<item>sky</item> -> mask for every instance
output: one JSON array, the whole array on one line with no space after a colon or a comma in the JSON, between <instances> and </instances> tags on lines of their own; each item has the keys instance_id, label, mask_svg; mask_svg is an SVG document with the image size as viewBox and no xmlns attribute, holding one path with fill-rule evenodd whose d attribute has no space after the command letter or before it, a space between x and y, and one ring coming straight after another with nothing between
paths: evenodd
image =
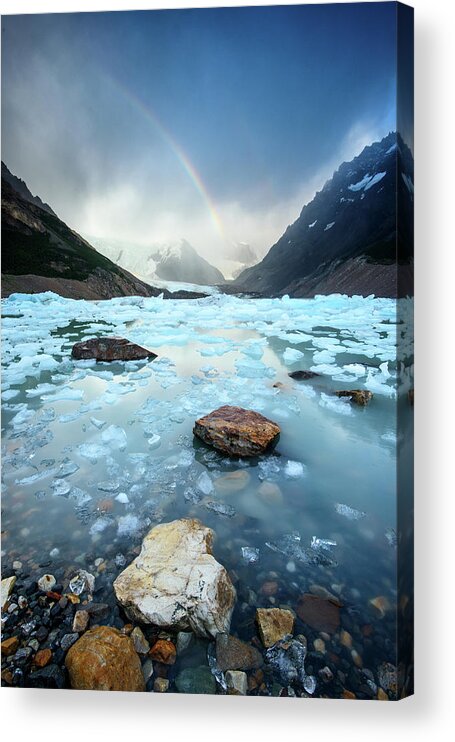
<instances>
[{"instance_id":1,"label":"sky","mask_svg":"<svg viewBox=\"0 0 455 742\"><path fill-rule=\"evenodd\" d=\"M396 129L396 8L393 2L184 10L2 16L2 158L14 174L24 179L32 192L48 202L66 223L83 234L145 245L186 239L214 264L221 255L228 257L234 243L246 242L263 256L340 164L358 154L364 146Z\"/></svg>"}]
</instances>

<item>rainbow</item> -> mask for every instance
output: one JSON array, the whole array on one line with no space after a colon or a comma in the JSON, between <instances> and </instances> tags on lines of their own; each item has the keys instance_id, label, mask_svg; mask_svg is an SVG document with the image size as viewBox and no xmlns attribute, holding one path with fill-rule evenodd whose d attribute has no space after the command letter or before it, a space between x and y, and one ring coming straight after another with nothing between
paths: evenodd
<instances>
[{"instance_id":1,"label":"rainbow","mask_svg":"<svg viewBox=\"0 0 455 742\"><path fill-rule=\"evenodd\" d=\"M104 72L103 77L123 95L125 99L138 110L153 126L172 151L189 177L205 203L209 213L213 225L223 240L227 240L223 224L210 195L201 177L188 156L169 130L166 128L152 108L144 103L139 96L138 96L115 78Z\"/></svg>"}]
</instances>

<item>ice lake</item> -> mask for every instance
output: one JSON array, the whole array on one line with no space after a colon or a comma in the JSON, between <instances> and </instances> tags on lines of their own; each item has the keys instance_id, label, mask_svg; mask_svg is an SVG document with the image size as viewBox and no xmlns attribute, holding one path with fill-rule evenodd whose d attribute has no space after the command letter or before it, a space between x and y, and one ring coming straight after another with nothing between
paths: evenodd
<instances>
[{"instance_id":1,"label":"ice lake","mask_svg":"<svg viewBox=\"0 0 455 742\"><path fill-rule=\"evenodd\" d=\"M309 591L337 595L346 610L346 621L364 665L394 660L396 621L396 479L397 403L402 404L404 420L413 413L396 392L410 387L410 379L396 364L397 331L406 355L411 357L394 300L332 295L313 299L253 299L216 294L192 301L134 297L95 302L68 300L49 293L36 295L15 294L2 302L2 479L2 552L4 569L18 559L29 576L39 576L46 571L63 574L79 566L94 572L94 560L104 559L107 566L97 574L96 598L113 604L112 581L137 552L143 536L156 523L192 515L215 530L214 556L235 575L238 598L231 628L240 636L251 638L255 606L294 606L300 594ZM249 461L223 457L192 437L194 420L226 403L254 409L280 424L282 432L275 451ZM121 335L156 352L159 357L152 362L100 363L71 360L71 346L78 340L104 334ZM332 394L339 389L369 389L375 396L364 409ZM309 381L295 381L287 375L298 368L321 374ZM184 662L199 664L205 649L197 645ZM260 591L265 581L276 580L279 588L271 597ZM361 627L375 625L378 641L370 642ZM381 595L385 610L376 613L369 602ZM408 312L405 299L401 314Z\"/></svg>"}]
</instances>

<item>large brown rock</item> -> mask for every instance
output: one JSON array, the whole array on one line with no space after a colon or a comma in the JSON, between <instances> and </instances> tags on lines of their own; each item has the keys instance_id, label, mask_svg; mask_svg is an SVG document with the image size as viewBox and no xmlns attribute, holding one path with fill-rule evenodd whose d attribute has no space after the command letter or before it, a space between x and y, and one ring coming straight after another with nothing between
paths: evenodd
<instances>
[{"instance_id":1,"label":"large brown rock","mask_svg":"<svg viewBox=\"0 0 455 742\"><path fill-rule=\"evenodd\" d=\"M195 519L180 519L171 522L157 525L144 538L140 554L115 580L114 587L117 598L131 619L142 623L180 630L190 629L199 636L216 637L217 633L229 631L230 623L236 597L235 589L225 568L215 560L211 552L214 532Z\"/></svg>"},{"instance_id":2,"label":"large brown rock","mask_svg":"<svg viewBox=\"0 0 455 742\"><path fill-rule=\"evenodd\" d=\"M256 648L232 635L222 634L218 634L216 638L216 658L219 669L223 671L230 670L251 670L260 668L263 664L262 654Z\"/></svg>"},{"instance_id":3,"label":"large brown rock","mask_svg":"<svg viewBox=\"0 0 455 742\"><path fill-rule=\"evenodd\" d=\"M72 349L72 357L78 360L85 359L95 359L98 361L118 361L139 360L149 358L154 359L158 355L124 338L118 337L101 337L99 338L92 338L75 344Z\"/></svg>"},{"instance_id":4,"label":"large brown rock","mask_svg":"<svg viewBox=\"0 0 455 742\"><path fill-rule=\"evenodd\" d=\"M318 631L326 632L330 634L335 632L338 628L340 624L340 610L341 604L335 599L327 599L308 593L301 596L298 601L296 611L299 617L305 624Z\"/></svg>"},{"instance_id":5,"label":"large brown rock","mask_svg":"<svg viewBox=\"0 0 455 742\"><path fill-rule=\"evenodd\" d=\"M270 647L286 636L292 633L294 622L294 616L290 610L274 608L258 608L256 612L256 619L261 639L265 647Z\"/></svg>"},{"instance_id":6,"label":"large brown rock","mask_svg":"<svg viewBox=\"0 0 455 742\"><path fill-rule=\"evenodd\" d=\"M255 411L233 406L223 406L196 421L192 432L206 443L223 452L233 456L254 456L262 453L277 442L281 430L277 424Z\"/></svg>"},{"instance_id":7,"label":"large brown rock","mask_svg":"<svg viewBox=\"0 0 455 742\"><path fill-rule=\"evenodd\" d=\"M72 688L82 690L142 691L146 690L139 657L134 648L133 642L130 638L114 628L106 626L100 626L86 632L68 651L65 662L69 675Z\"/></svg>"},{"instance_id":8,"label":"large brown rock","mask_svg":"<svg viewBox=\"0 0 455 742\"><path fill-rule=\"evenodd\" d=\"M365 390L359 390L343 390L335 391L335 395L339 397L347 397L354 403L360 406L365 406L369 403L373 396L372 392Z\"/></svg>"}]
</instances>

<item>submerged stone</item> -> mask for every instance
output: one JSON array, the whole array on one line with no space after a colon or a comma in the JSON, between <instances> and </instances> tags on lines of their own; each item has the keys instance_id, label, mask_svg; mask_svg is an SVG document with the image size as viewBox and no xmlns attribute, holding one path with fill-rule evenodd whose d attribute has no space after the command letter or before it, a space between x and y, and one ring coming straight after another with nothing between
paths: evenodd
<instances>
[{"instance_id":1,"label":"submerged stone","mask_svg":"<svg viewBox=\"0 0 455 742\"><path fill-rule=\"evenodd\" d=\"M192 432L207 444L231 456L242 456L246 457L259 455L267 450L277 442L281 430L277 424L255 411L233 406L225 405L196 421Z\"/></svg>"},{"instance_id":2,"label":"submerged stone","mask_svg":"<svg viewBox=\"0 0 455 742\"><path fill-rule=\"evenodd\" d=\"M215 694L216 690L216 681L208 666L203 665L195 668L187 668L181 671L177 676L175 682L177 689L179 693L194 694Z\"/></svg>"},{"instance_id":3,"label":"submerged stone","mask_svg":"<svg viewBox=\"0 0 455 742\"><path fill-rule=\"evenodd\" d=\"M260 668L263 664L263 659L261 654L256 648L233 636L225 634L219 634L216 638L216 656L217 666L221 671L232 670L251 670Z\"/></svg>"},{"instance_id":4,"label":"submerged stone","mask_svg":"<svg viewBox=\"0 0 455 742\"><path fill-rule=\"evenodd\" d=\"M333 599L327 599L308 593L301 596L298 601L296 610L299 617L305 624L318 631L322 631L331 634L337 630L340 624L340 610L341 604L337 601Z\"/></svg>"},{"instance_id":5,"label":"submerged stone","mask_svg":"<svg viewBox=\"0 0 455 742\"><path fill-rule=\"evenodd\" d=\"M225 568L213 558L211 551L214 532L195 519L181 519L153 527L144 539L140 554L117 578L114 583L115 593L130 619L144 623L181 630L190 629L202 637L214 637L221 632L228 632L236 596L235 589Z\"/></svg>"},{"instance_id":6,"label":"submerged stone","mask_svg":"<svg viewBox=\"0 0 455 742\"><path fill-rule=\"evenodd\" d=\"M335 395L341 398L347 397L354 403L360 406L365 406L369 403L373 396L372 392L365 390L338 390L340 391L335 391Z\"/></svg>"},{"instance_id":7,"label":"submerged stone","mask_svg":"<svg viewBox=\"0 0 455 742\"><path fill-rule=\"evenodd\" d=\"M288 376L296 380L308 380L319 376L320 374L311 371L305 370L297 370L288 373Z\"/></svg>"},{"instance_id":8,"label":"submerged stone","mask_svg":"<svg viewBox=\"0 0 455 742\"><path fill-rule=\"evenodd\" d=\"M152 360L158 356L156 354L122 337L101 337L99 338L92 338L75 344L72 349L72 357L78 360L85 359L95 359L98 361L123 361L152 358Z\"/></svg>"},{"instance_id":9,"label":"submerged stone","mask_svg":"<svg viewBox=\"0 0 455 742\"><path fill-rule=\"evenodd\" d=\"M290 610L274 608L258 608L256 612L256 619L261 639L265 647L270 647L286 636L292 634L294 622L294 616Z\"/></svg>"}]
</instances>

